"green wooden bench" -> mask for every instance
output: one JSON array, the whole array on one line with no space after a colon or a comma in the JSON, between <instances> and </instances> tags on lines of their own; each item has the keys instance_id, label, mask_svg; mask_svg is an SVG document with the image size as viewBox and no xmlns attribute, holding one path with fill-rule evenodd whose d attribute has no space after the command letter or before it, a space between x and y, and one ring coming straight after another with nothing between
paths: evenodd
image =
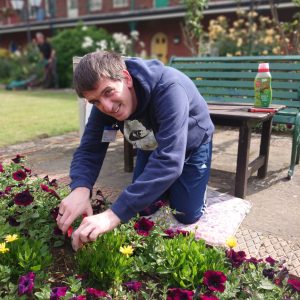
<instances>
[{"instance_id":1,"label":"green wooden bench","mask_svg":"<svg viewBox=\"0 0 300 300\"><path fill-rule=\"evenodd\" d=\"M295 165L299 163L300 141L300 56L266 56L262 57L171 57L169 65L181 71L193 80L199 91L207 102L239 102L254 103L254 79L257 73L258 65L261 62L269 62L272 79L272 83L273 97L272 104L279 104L287 106L284 110L280 110L273 118L274 123L294 125L291 159L290 166L288 172L288 178L290 179L294 172Z\"/></svg>"},{"instance_id":2,"label":"green wooden bench","mask_svg":"<svg viewBox=\"0 0 300 300\"><path fill-rule=\"evenodd\" d=\"M273 123L288 124L294 125L291 159L290 166L288 172L288 178L290 179L294 172L295 165L299 163L300 141L300 56L266 56L262 57L171 57L169 65L181 71L192 79L207 102L239 102L254 103L254 79L257 73L258 65L261 62L269 62L272 79L273 99L271 104L279 104L287 106L284 110L280 110L273 118ZM124 170L130 172L133 168L133 160L134 152L131 146L125 141L124 148Z\"/></svg>"}]
</instances>

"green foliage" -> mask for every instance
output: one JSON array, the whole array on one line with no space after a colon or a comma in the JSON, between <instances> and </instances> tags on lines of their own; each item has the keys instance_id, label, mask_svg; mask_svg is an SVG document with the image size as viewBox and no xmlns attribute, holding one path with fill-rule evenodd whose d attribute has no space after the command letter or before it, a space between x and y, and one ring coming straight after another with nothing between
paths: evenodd
<instances>
[{"instance_id":1,"label":"green foliage","mask_svg":"<svg viewBox=\"0 0 300 300\"><path fill-rule=\"evenodd\" d=\"M112 41L112 37L107 33L105 29L99 28L93 26L89 27L82 26L80 23L77 27L70 29L65 29L61 31L53 38L51 40L52 45L56 52L57 60L57 69L59 80L59 87L70 87L72 82L72 76L73 72L72 68L72 58L75 56L82 56L92 51L96 50L95 44L88 47L82 47L85 41L85 37L89 37L93 40L98 41L104 40L108 42Z\"/></svg>"}]
</instances>

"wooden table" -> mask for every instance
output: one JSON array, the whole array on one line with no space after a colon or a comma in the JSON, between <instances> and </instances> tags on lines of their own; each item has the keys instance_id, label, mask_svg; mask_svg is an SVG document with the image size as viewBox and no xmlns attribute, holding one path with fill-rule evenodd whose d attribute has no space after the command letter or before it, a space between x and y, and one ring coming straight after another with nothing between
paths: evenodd
<instances>
[{"instance_id":1,"label":"wooden table","mask_svg":"<svg viewBox=\"0 0 300 300\"><path fill-rule=\"evenodd\" d=\"M238 147L234 196L241 198L245 198L247 191L247 186L248 178L256 171L258 171L257 176L260 178L266 177L267 172L270 142L272 125L272 120L275 113L265 112L248 112L248 108L253 107L253 104L237 103L218 103L211 102L208 105L212 121L216 125L239 127L239 134ZM261 123L262 125L259 156L249 163L249 158L251 139L252 128ZM272 105L271 108L281 109L285 106L279 105Z\"/></svg>"}]
</instances>

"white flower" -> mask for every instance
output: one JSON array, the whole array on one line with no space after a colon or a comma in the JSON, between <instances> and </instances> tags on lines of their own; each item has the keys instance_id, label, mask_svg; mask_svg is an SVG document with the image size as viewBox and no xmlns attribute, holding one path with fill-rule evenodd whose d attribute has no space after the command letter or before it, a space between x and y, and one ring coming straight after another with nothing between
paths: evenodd
<instances>
[{"instance_id":1,"label":"white flower","mask_svg":"<svg viewBox=\"0 0 300 300\"><path fill-rule=\"evenodd\" d=\"M130 32L130 35L133 40L138 40L139 36L139 32L135 30L134 30Z\"/></svg>"},{"instance_id":2,"label":"white flower","mask_svg":"<svg viewBox=\"0 0 300 300\"><path fill-rule=\"evenodd\" d=\"M82 31L86 31L88 28L88 27L84 25L83 27L82 25Z\"/></svg>"},{"instance_id":3,"label":"white flower","mask_svg":"<svg viewBox=\"0 0 300 300\"><path fill-rule=\"evenodd\" d=\"M91 37L87 36L84 37L84 42L82 44L82 48L85 49L91 47L93 45L93 41Z\"/></svg>"},{"instance_id":4,"label":"white flower","mask_svg":"<svg viewBox=\"0 0 300 300\"><path fill-rule=\"evenodd\" d=\"M100 48L97 48L102 51L103 51L107 50L108 46L108 44L106 40L101 40L97 42L96 41L96 45Z\"/></svg>"}]
</instances>

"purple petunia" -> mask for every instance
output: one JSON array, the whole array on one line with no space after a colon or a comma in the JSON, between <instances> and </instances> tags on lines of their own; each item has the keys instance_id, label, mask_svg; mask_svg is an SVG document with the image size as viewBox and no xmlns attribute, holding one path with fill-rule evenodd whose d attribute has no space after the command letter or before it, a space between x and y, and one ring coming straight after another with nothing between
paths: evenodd
<instances>
[{"instance_id":1,"label":"purple petunia","mask_svg":"<svg viewBox=\"0 0 300 300\"><path fill-rule=\"evenodd\" d=\"M123 284L126 288L130 291L138 292L141 288L142 287L142 283L138 281L129 281L131 282L127 282Z\"/></svg>"},{"instance_id":2,"label":"purple petunia","mask_svg":"<svg viewBox=\"0 0 300 300\"><path fill-rule=\"evenodd\" d=\"M153 228L155 223L144 217L142 217L134 224L134 228L137 232L140 235L144 236L148 236Z\"/></svg>"},{"instance_id":3,"label":"purple petunia","mask_svg":"<svg viewBox=\"0 0 300 300\"><path fill-rule=\"evenodd\" d=\"M33 201L34 198L33 197L30 193L29 190L25 190L25 191L18 193L15 195L14 200L15 204L22 206L26 206L30 205Z\"/></svg>"},{"instance_id":4,"label":"purple petunia","mask_svg":"<svg viewBox=\"0 0 300 300\"><path fill-rule=\"evenodd\" d=\"M226 254L227 258L229 258L232 264L232 266L236 268L240 266L246 259L246 255L244 251L237 251L237 252L232 249L228 250L227 249Z\"/></svg>"},{"instance_id":5,"label":"purple petunia","mask_svg":"<svg viewBox=\"0 0 300 300\"><path fill-rule=\"evenodd\" d=\"M269 279L272 280L274 279L275 273L274 269L270 268L266 268L264 269L263 270L263 275Z\"/></svg>"},{"instance_id":6,"label":"purple petunia","mask_svg":"<svg viewBox=\"0 0 300 300\"><path fill-rule=\"evenodd\" d=\"M194 292L190 290L187 290L179 288L170 288L172 289L168 289L167 296L167 300L192 300L194 295Z\"/></svg>"},{"instance_id":7,"label":"purple petunia","mask_svg":"<svg viewBox=\"0 0 300 300\"><path fill-rule=\"evenodd\" d=\"M15 158L12 159L13 162L17 164L20 163L22 158L23 158L25 157L19 154L17 154Z\"/></svg>"},{"instance_id":8,"label":"purple petunia","mask_svg":"<svg viewBox=\"0 0 300 300\"><path fill-rule=\"evenodd\" d=\"M50 296L50 300L60 300L60 296L61 297L65 296L67 291L68 287L56 287L52 288Z\"/></svg>"},{"instance_id":9,"label":"purple petunia","mask_svg":"<svg viewBox=\"0 0 300 300\"><path fill-rule=\"evenodd\" d=\"M34 287L35 274L32 272L27 273L29 274L24 275L19 278L18 287L18 294L19 296L24 295L29 295L31 294Z\"/></svg>"},{"instance_id":10,"label":"purple petunia","mask_svg":"<svg viewBox=\"0 0 300 300\"><path fill-rule=\"evenodd\" d=\"M88 288L86 289L87 295L87 296L102 297L108 297L106 298L111 299L110 295L105 292L101 290L98 290L94 288Z\"/></svg>"},{"instance_id":11,"label":"purple petunia","mask_svg":"<svg viewBox=\"0 0 300 300\"><path fill-rule=\"evenodd\" d=\"M219 300L219 298L214 295L207 295L203 294L205 295L200 295L199 299L202 300Z\"/></svg>"},{"instance_id":12,"label":"purple petunia","mask_svg":"<svg viewBox=\"0 0 300 300\"><path fill-rule=\"evenodd\" d=\"M223 272L219 271L218 271L209 270L204 273L203 284L207 286L210 291L215 292L224 292L225 288L225 285L224 285L227 279L227 278Z\"/></svg>"},{"instance_id":13,"label":"purple petunia","mask_svg":"<svg viewBox=\"0 0 300 300\"><path fill-rule=\"evenodd\" d=\"M26 172L23 171L23 170L19 170L15 172L12 175L13 179L17 181L21 181L25 179L27 176Z\"/></svg>"},{"instance_id":14,"label":"purple petunia","mask_svg":"<svg viewBox=\"0 0 300 300\"><path fill-rule=\"evenodd\" d=\"M188 231L177 229L178 230L168 229L163 232L166 234L167 234L168 238L173 238L178 235L188 236L190 232Z\"/></svg>"},{"instance_id":15,"label":"purple petunia","mask_svg":"<svg viewBox=\"0 0 300 300\"><path fill-rule=\"evenodd\" d=\"M265 258L266 263L267 262L272 266L274 266L275 262L276 263L278 262L270 256L266 257L268 258Z\"/></svg>"},{"instance_id":16,"label":"purple petunia","mask_svg":"<svg viewBox=\"0 0 300 300\"><path fill-rule=\"evenodd\" d=\"M288 284L292 286L292 287L295 291L300 292L300 280L291 278L289 278L287 282Z\"/></svg>"}]
</instances>

